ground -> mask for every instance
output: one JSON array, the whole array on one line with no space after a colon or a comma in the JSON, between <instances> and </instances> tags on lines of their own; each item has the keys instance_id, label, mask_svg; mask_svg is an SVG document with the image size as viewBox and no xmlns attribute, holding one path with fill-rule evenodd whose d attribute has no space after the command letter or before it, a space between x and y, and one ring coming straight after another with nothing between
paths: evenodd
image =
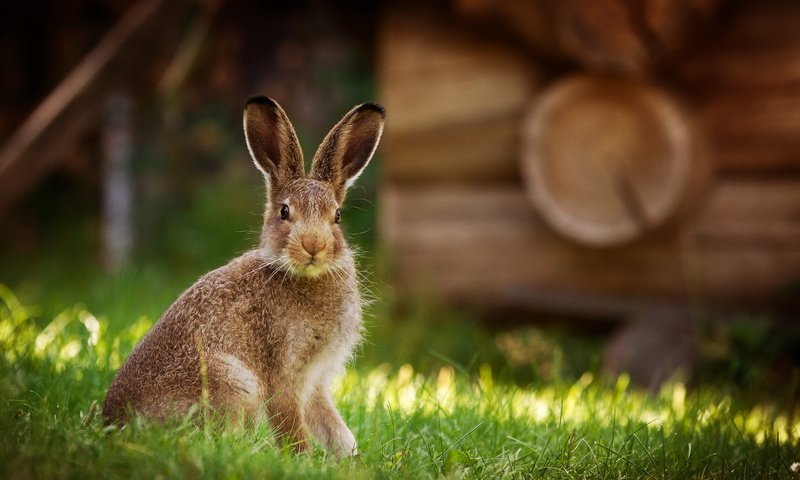
<instances>
[{"instance_id":1,"label":"ground","mask_svg":"<svg viewBox=\"0 0 800 480\"><path fill-rule=\"evenodd\" d=\"M600 340L574 329L567 333L531 326L486 327L469 312L438 308L425 299L398 298L388 280L388 270L374 241L375 207L366 190L356 186L342 215L352 243L362 245L361 271L373 302L367 310L366 340L346 375L336 382L335 399L359 442L360 456L337 463L318 449L308 457L275 448L266 423L242 430L210 423L183 422L167 425L133 424L121 431L104 428L98 411L115 370L155 320L193 280L256 242L263 191L244 160L243 166L164 215L170 221L142 223L142 244L130 265L111 275L97 268L97 222L72 200L47 201L30 229L19 228L0 239L0 478L348 478L761 478L798 479L791 466L800 460L800 358L800 332L773 331L768 317L733 319L725 326L697 325L699 352L696 371L673 377L659 392L649 393L630 384L627 377L611 378L602 375Z\"/></svg>"},{"instance_id":2,"label":"ground","mask_svg":"<svg viewBox=\"0 0 800 480\"><path fill-rule=\"evenodd\" d=\"M123 327L78 305L46 320L37 316L36 310L21 304L11 290L0 286L0 432L0 478L270 478L275 477L324 478L799 478L791 464L800 461L800 418L794 408L782 408L779 401L744 402L736 386L688 387L677 379L650 395L630 385L626 376L611 380L588 372L571 382L563 379L536 380L523 385L500 380L491 364L478 364L475 369L444 361L437 370L418 371L410 364L369 364L369 355L336 382L335 396L359 443L361 455L338 463L318 449L310 456L299 456L275 446L266 423L245 429L213 423L183 421L167 425L135 423L120 431L103 425L98 411L108 384L127 353L153 322L147 315Z\"/></svg>"}]
</instances>

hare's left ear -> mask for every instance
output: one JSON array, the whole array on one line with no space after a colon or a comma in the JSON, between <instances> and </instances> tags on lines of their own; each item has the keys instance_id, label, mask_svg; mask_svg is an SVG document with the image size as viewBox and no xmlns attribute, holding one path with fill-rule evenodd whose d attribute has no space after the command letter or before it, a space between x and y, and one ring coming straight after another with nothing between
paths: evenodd
<instances>
[{"instance_id":1,"label":"hare's left ear","mask_svg":"<svg viewBox=\"0 0 800 480\"><path fill-rule=\"evenodd\" d=\"M384 124L385 112L382 106L372 103L365 103L354 108L344 116L340 122L329 132L318 149L312 162L311 173L312 178L330 183L334 188L338 202L343 203L346 191L361 173L371 159L380 139Z\"/></svg>"},{"instance_id":2,"label":"hare's left ear","mask_svg":"<svg viewBox=\"0 0 800 480\"><path fill-rule=\"evenodd\" d=\"M276 101L262 96L251 98L245 105L243 119L245 137L249 152L258 169L265 175L270 197L293 180L304 177L304 166L302 150L293 127L286 114Z\"/></svg>"}]
</instances>

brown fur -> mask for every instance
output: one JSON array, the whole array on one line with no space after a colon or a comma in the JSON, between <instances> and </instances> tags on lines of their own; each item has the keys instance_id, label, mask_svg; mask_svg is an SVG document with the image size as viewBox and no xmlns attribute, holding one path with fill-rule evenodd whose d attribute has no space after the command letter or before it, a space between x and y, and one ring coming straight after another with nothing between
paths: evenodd
<instances>
[{"instance_id":1,"label":"brown fur","mask_svg":"<svg viewBox=\"0 0 800 480\"><path fill-rule=\"evenodd\" d=\"M355 440L336 409L329 392L331 378L343 369L361 335L361 303L353 258L335 218L347 188L367 164L379 140L383 123L383 108L367 103L353 109L334 127L315 156L310 179L304 176L302 153L291 123L276 102L259 96L245 106L245 132L252 157L267 179L268 197L259 249L252 250L200 278L167 310L118 371L108 391L103 414L108 422L125 422L130 411L154 419L183 414L206 396L211 407L247 419L269 418L277 434L300 450L309 448L306 429L336 458L355 453ZM281 219L282 205L289 206L289 219Z\"/></svg>"}]
</instances>

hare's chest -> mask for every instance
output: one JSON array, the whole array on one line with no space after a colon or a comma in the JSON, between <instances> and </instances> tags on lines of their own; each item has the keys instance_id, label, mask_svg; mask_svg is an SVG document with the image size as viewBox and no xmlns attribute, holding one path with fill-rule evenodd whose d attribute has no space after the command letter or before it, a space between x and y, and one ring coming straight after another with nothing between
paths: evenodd
<instances>
[{"instance_id":1,"label":"hare's chest","mask_svg":"<svg viewBox=\"0 0 800 480\"><path fill-rule=\"evenodd\" d=\"M314 387L321 384L328 385L335 375L342 372L360 338L361 322L361 310L357 303L345 306L337 315L325 319L316 325L309 325L308 334L302 347L298 353L303 357L299 363L298 373L303 379L304 388L302 396L306 398L312 392Z\"/></svg>"},{"instance_id":2,"label":"hare's chest","mask_svg":"<svg viewBox=\"0 0 800 480\"><path fill-rule=\"evenodd\" d=\"M355 345L359 340L361 324L361 311L357 304L344 304L341 308L328 310L331 313L314 316L312 320L300 327L300 331L296 336L296 353L300 358L302 364L308 365L321 362L335 365L344 363ZM340 361L334 361L341 357Z\"/></svg>"}]
</instances>

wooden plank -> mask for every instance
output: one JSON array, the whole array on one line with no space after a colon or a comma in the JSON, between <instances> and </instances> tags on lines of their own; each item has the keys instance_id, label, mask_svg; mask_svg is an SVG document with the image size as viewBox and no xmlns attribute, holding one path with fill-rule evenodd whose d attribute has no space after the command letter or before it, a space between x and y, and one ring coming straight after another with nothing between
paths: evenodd
<instances>
[{"instance_id":1,"label":"wooden plank","mask_svg":"<svg viewBox=\"0 0 800 480\"><path fill-rule=\"evenodd\" d=\"M705 123L712 143L716 165L721 171L754 173L765 172L800 171L800 80L796 84L779 88L763 86L753 90L720 90L707 96L697 108L699 117Z\"/></svg>"},{"instance_id":2,"label":"wooden plank","mask_svg":"<svg viewBox=\"0 0 800 480\"><path fill-rule=\"evenodd\" d=\"M514 292L552 289L618 298L698 298L736 300L764 299L784 284L800 277L800 180L768 181L724 180L710 192L708 202L693 221L625 247L610 249L595 249L580 247L556 235L543 223L527 200L521 188L514 186L480 187L452 187L386 186L382 195L381 233L392 256L398 287L402 290L429 289L451 299L498 304Z\"/></svg>"},{"instance_id":3,"label":"wooden plank","mask_svg":"<svg viewBox=\"0 0 800 480\"><path fill-rule=\"evenodd\" d=\"M744 3L726 23L688 58L674 67L673 75L684 92L693 97L698 115L706 125L716 151L716 162L720 170L731 172L769 172L800 171L800 28L800 3L791 1Z\"/></svg>"},{"instance_id":4,"label":"wooden plank","mask_svg":"<svg viewBox=\"0 0 800 480\"><path fill-rule=\"evenodd\" d=\"M130 8L94 48L47 97L5 143L0 152L0 214L20 196L57 165L63 151L74 143L97 119L106 94L119 83L129 83L147 72L141 65L145 58L152 62L156 53L169 46L173 35L164 33L174 31L194 2L187 0L141 0Z\"/></svg>"},{"instance_id":5,"label":"wooden plank","mask_svg":"<svg viewBox=\"0 0 800 480\"><path fill-rule=\"evenodd\" d=\"M386 178L396 182L482 182L513 181L519 176L518 151L521 118L516 114L504 118L490 119L456 127L452 126L405 134L387 132L383 140L383 150L386 160L383 169Z\"/></svg>"},{"instance_id":6,"label":"wooden plank","mask_svg":"<svg viewBox=\"0 0 800 480\"><path fill-rule=\"evenodd\" d=\"M751 2L742 3L712 35L707 36L688 57L676 65L673 72L680 81L695 86L707 86L704 90L753 89L779 87L798 83L800 79L800 33L797 26L800 21L800 4L793 0L785 1Z\"/></svg>"},{"instance_id":7,"label":"wooden plank","mask_svg":"<svg viewBox=\"0 0 800 480\"><path fill-rule=\"evenodd\" d=\"M570 58L589 70L628 72L639 72L651 69L663 59L691 46L691 40L712 22L724 0L677 0L655 1L623 0L455 0L453 4L456 11L468 18L501 24L504 29L516 35L519 40L541 53L557 59Z\"/></svg>"},{"instance_id":8,"label":"wooden plank","mask_svg":"<svg viewBox=\"0 0 800 480\"><path fill-rule=\"evenodd\" d=\"M383 139L387 177L395 181L496 179L507 180L517 172L517 151L519 124L523 110L540 83L538 71L530 58L510 45L482 36L456 24L432 8L413 9L393 8L387 12L379 41L380 61L378 68L381 100L390 113L391 128L387 128Z\"/></svg>"},{"instance_id":9,"label":"wooden plank","mask_svg":"<svg viewBox=\"0 0 800 480\"><path fill-rule=\"evenodd\" d=\"M471 122L500 117L518 112L530 98L537 84L533 71L527 60L514 54L512 50L499 45L473 46L474 40L465 39L464 43L453 45L453 49L462 49L467 52L462 61L425 66L421 65L408 71L397 71L387 66L381 72L381 97L388 108L393 106L393 131L400 133L423 131L448 125L460 125ZM405 35L412 37L417 33L410 30L385 41L405 44ZM437 51L427 52L423 49L410 57L424 64L426 54L439 55ZM391 52L384 56L386 64L394 65Z\"/></svg>"}]
</instances>

